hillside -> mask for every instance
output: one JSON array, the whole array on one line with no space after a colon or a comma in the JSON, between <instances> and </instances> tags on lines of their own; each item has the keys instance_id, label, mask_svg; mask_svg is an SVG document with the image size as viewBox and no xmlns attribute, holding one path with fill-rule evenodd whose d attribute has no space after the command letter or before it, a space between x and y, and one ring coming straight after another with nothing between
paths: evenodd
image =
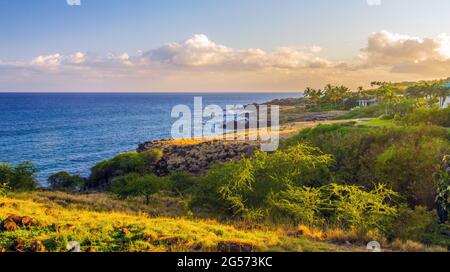
<instances>
[{"instance_id":1,"label":"hillside","mask_svg":"<svg viewBox=\"0 0 450 272\"><path fill-rule=\"evenodd\" d=\"M282 229L258 228L245 228L241 226L224 224L213 220L191 219L179 217L152 217L146 212L133 211L131 203L114 199L106 195L72 195L60 193L40 192L32 195L24 194L7 197L1 200L0 218L4 229L0 232L0 251L67 251L67 242L76 241L80 243L82 251L144 251L148 252L185 251L219 251L223 252L234 251L328 251L361 250L362 247L339 246L324 242L314 241L308 238L288 233ZM117 211L107 210L107 206L113 207Z\"/></svg>"}]
</instances>

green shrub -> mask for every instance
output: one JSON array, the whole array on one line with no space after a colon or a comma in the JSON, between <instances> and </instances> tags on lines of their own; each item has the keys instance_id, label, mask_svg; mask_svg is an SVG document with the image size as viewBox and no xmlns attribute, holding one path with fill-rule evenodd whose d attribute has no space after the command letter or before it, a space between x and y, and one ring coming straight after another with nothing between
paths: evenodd
<instances>
[{"instance_id":1,"label":"green shrub","mask_svg":"<svg viewBox=\"0 0 450 272\"><path fill-rule=\"evenodd\" d=\"M115 179L113 180L112 185L111 191L119 197L124 199L128 198L145 197L146 201L146 204L149 204L150 196L159 192L163 190L169 190L171 186L170 185L170 179L167 177L159 177L153 174L148 174L142 176L136 173L132 173Z\"/></svg>"},{"instance_id":2,"label":"green shrub","mask_svg":"<svg viewBox=\"0 0 450 272\"><path fill-rule=\"evenodd\" d=\"M399 209L397 215L394 220L392 224L392 229L389 234L389 238L394 239L399 239L403 241L411 240L420 242L425 243L429 242L429 238L436 230L438 222L435 213L431 211L429 211L424 207L418 206L413 209L403 205Z\"/></svg>"},{"instance_id":3,"label":"green shrub","mask_svg":"<svg viewBox=\"0 0 450 272\"><path fill-rule=\"evenodd\" d=\"M13 169L9 164L0 164L0 183L5 184L10 187L14 191L27 191L34 190L38 188L38 184L35 178L35 174L37 173L37 170L30 161L16 165Z\"/></svg>"},{"instance_id":4,"label":"green shrub","mask_svg":"<svg viewBox=\"0 0 450 272\"><path fill-rule=\"evenodd\" d=\"M349 112L343 115L339 116L339 119L346 119L367 118L376 118L384 114L385 114L386 110L384 105L380 104L375 104L365 107L358 107L353 109Z\"/></svg>"},{"instance_id":5,"label":"green shrub","mask_svg":"<svg viewBox=\"0 0 450 272\"><path fill-rule=\"evenodd\" d=\"M234 213L248 217L251 214L263 215L264 213L258 209L267 210L267 202L271 194L280 192L287 189L290 186L298 186L302 185L313 186L319 186L328 183L330 179L328 167L331 162L331 157L321 152L317 149L305 144L299 144L282 151L279 150L271 154L263 152L257 152L254 158L250 159L244 159L237 163L231 165L218 171L217 169L209 174L206 178L206 182L213 180L219 181L215 190L218 194L218 198L224 201Z\"/></svg>"},{"instance_id":6,"label":"green shrub","mask_svg":"<svg viewBox=\"0 0 450 272\"><path fill-rule=\"evenodd\" d=\"M437 182L434 176L440 172L442 158L448 152L449 148L447 141L437 138L424 137L423 139L415 143L411 142L394 145L384 150L384 152L377 157L375 164L376 177L380 180L385 180L390 187L399 192L408 200L410 207L421 205L431 208L435 207L435 203L437 188Z\"/></svg>"},{"instance_id":7,"label":"green shrub","mask_svg":"<svg viewBox=\"0 0 450 272\"><path fill-rule=\"evenodd\" d=\"M58 191L64 191L73 192L80 191L83 187L84 183L84 179L81 177L77 175L73 176L66 172L58 172L58 173L51 175L48 179L48 183L50 187L50 189Z\"/></svg>"},{"instance_id":8,"label":"green shrub","mask_svg":"<svg viewBox=\"0 0 450 272\"><path fill-rule=\"evenodd\" d=\"M169 177L171 182L172 188L173 191L177 193L182 194L189 192L190 192L195 189L195 187L198 183L197 179L190 174L182 171L178 171L171 173Z\"/></svg>"},{"instance_id":9,"label":"green shrub","mask_svg":"<svg viewBox=\"0 0 450 272\"><path fill-rule=\"evenodd\" d=\"M287 189L290 186L306 185L311 186L318 186L329 182L330 178L328 167L331 162L331 157L321 152L317 149L305 144L299 144L282 151L279 150L271 154L258 151L253 159L244 159L238 162L230 163L212 168L202 182L201 189L203 201L211 201L215 205L226 207L236 215L247 217L256 215L263 217L267 211L267 202L271 194L280 192Z\"/></svg>"},{"instance_id":10,"label":"green shrub","mask_svg":"<svg viewBox=\"0 0 450 272\"><path fill-rule=\"evenodd\" d=\"M289 186L287 190L271 196L269 200L269 203L271 207L271 216L276 219L284 216L293 220L295 224L301 224L312 227L322 225L325 221L322 212L327 203L327 199L324 197L322 188L318 188Z\"/></svg>"},{"instance_id":11,"label":"green shrub","mask_svg":"<svg viewBox=\"0 0 450 272\"><path fill-rule=\"evenodd\" d=\"M314 144L322 141L322 138L328 139L331 137L342 137L354 129L353 123L347 123L343 124L322 125L320 124L314 128L307 128L302 130L296 135L287 139L282 141L281 148L287 148L293 146L301 142L308 142Z\"/></svg>"},{"instance_id":12,"label":"green shrub","mask_svg":"<svg viewBox=\"0 0 450 272\"><path fill-rule=\"evenodd\" d=\"M4 197L5 196L9 193L11 189L7 183L0 183L0 197Z\"/></svg>"},{"instance_id":13,"label":"green shrub","mask_svg":"<svg viewBox=\"0 0 450 272\"><path fill-rule=\"evenodd\" d=\"M140 153L136 152L129 152L120 154L112 159L101 162L96 165L91 169L91 173L87 185L91 188L108 188L113 178L126 175L130 173L135 173L144 174L149 166L162 158L162 150L156 149Z\"/></svg>"},{"instance_id":14,"label":"green shrub","mask_svg":"<svg viewBox=\"0 0 450 272\"><path fill-rule=\"evenodd\" d=\"M448 133L446 129L434 126L426 125L411 127L394 127L372 128L334 125L330 126L321 126L301 132L287 143L287 147L300 142L307 142L319 148L324 152L332 155L334 160L330 169L336 183L355 184L364 186L371 189L373 184L384 182L390 185L396 184L403 179L410 178L405 184L414 185L414 188L424 188L426 194L419 198L420 202L411 202L411 206L420 205L430 205L429 200L432 196L436 188L432 180L441 162L442 157L450 150L446 142ZM412 189L394 185L394 190L408 196ZM422 201L428 199L426 203Z\"/></svg>"},{"instance_id":15,"label":"green shrub","mask_svg":"<svg viewBox=\"0 0 450 272\"><path fill-rule=\"evenodd\" d=\"M376 185L374 189L370 191L365 191L362 187L346 185L331 184L328 188L330 201L330 210L333 220L339 225L347 229L352 230L362 237L371 231L387 232L386 223L397 214L397 210L393 203L398 194L381 184Z\"/></svg>"},{"instance_id":16,"label":"green shrub","mask_svg":"<svg viewBox=\"0 0 450 272\"><path fill-rule=\"evenodd\" d=\"M400 122L409 125L427 124L431 124L439 126L450 127L450 108L442 109L436 106L431 108L423 107L417 108L411 113L407 115L400 119Z\"/></svg>"}]
</instances>

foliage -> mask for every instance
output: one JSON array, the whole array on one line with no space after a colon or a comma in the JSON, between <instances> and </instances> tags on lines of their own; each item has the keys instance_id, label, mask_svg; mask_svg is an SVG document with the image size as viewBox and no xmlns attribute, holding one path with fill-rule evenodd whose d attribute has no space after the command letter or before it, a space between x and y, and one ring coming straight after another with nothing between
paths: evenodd
<instances>
[{"instance_id":1,"label":"foliage","mask_svg":"<svg viewBox=\"0 0 450 272\"><path fill-rule=\"evenodd\" d=\"M436 230L437 224L437 220L436 216L433 212L429 211L423 206L417 206L412 209L402 204L399 209L396 217L394 218L390 232L388 235L391 238L396 238L405 241L409 240L423 242L428 243L430 237Z\"/></svg>"},{"instance_id":2,"label":"foliage","mask_svg":"<svg viewBox=\"0 0 450 272\"><path fill-rule=\"evenodd\" d=\"M220 166L213 167L203 181L201 185L201 195L204 201L212 200L213 204L218 204L223 207L225 206L236 215L248 217L264 217L267 213L267 202L271 194L280 192L287 189L289 186L306 185L320 185L329 181L329 177L328 166L331 162L331 157L322 153L317 149L304 144L299 144L282 151L277 151L271 154L258 151L253 159L244 159L237 163L230 163Z\"/></svg>"},{"instance_id":3,"label":"foliage","mask_svg":"<svg viewBox=\"0 0 450 272\"><path fill-rule=\"evenodd\" d=\"M153 174L149 174L141 176L137 173L133 173L114 179L112 183L112 192L117 195L121 198L126 199L126 198L145 197L146 201L146 204L149 204L149 197L163 190L168 190L170 187L170 179L166 177L158 177Z\"/></svg>"},{"instance_id":4,"label":"foliage","mask_svg":"<svg viewBox=\"0 0 450 272\"><path fill-rule=\"evenodd\" d=\"M376 174L380 180L386 180L391 188L403 194L407 199L410 206L423 205L432 208L435 204L435 199L437 188L437 184L433 175L440 171L440 163L443 156L449 149L447 142L441 139L424 137L419 143L404 143L387 148L384 152L377 157L375 165L376 170Z\"/></svg>"},{"instance_id":5,"label":"foliage","mask_svg":"<svg viewBox=\"0 0 450 272\"><path fill-rule=\"evenodd\" d=\"M55 174L54 174L48 178L48 184L50 185L50 189L58 191L68 191L75 192L79 191L83 188L84 184L84 179L81 177L77 175L73 175L73 176L68 173L63 171L64 172L59 172Z\"/></svg>"},{"instance_id":6,"label":"foliage","mask_svg":"<svg viewBox=\"0 0 450 272\"><path fill-rule=\"evenodd\" d=\"M0 197L4 197L5 196L9 193L11 189L8 185L7 183L1 183L0 186Z\"/></svg>"},{"instance_id":7,"label":"foliage","mask_svg":"<svg viewBox=\"0 0 450 272\"><path fill-rule=\"evenodd\" d=\"M400 119L400 123L401 122L407 125L430 124L447 127L450 127L450 108L442 109L436 106L434 106L429 108L423 107L416 108L412 113L407 115Z\"/></svg>"},{"instance_id":8,"label":"foliage","mask_svg":"<svg viewBox=\"0 0 450 272\"><path fill-rule=\"evenodd\" d=\"M385 107L381 104L373 104L366 107L357 107L352 109L347 113L340 116L338 118L343 120L346 119L367 118L375 118L380 116L384 114L385 112Z\"/></svg>"},{"instance_id":9,"label":"foliage","mask_svg":"<svg viewBox=\"0 0 450 272\"><path fill-rule=\"evenodd\" d=\"M441 171L436 175L437 187L437 194L436 201L438 213L439 218L442 223L445 223L448 219L450 211L450 156L446 155L442 160Z\"/></svg>"},{"instance_id":10,"label":"foliage","mask_svg":"<svg viewBox=\"0 0 450 272\"><path fill-rule=\"evenodd\" d=\"M131 173L138 173L142 174L146 172L147 167L161 159L162 155L162 151L157 149L140 153L136 152L129 152L120 154L112 159L101 162L94 166L91 170L91 174L87 183L88 187L95 188L108 188L111 182L115 177L119 177Z\"/></svg>"},{"instance_id":11,"label":"foliage","mask_svg":"<svg viewBox=\"0 0 450 272\"><path fill-rule=\"evenodd\" d=\"M360 127L354 127L347 125L332 125L330 126L319 126L315 128L303 130L297 135L284 143L283 148L302 142L310 143L314 146L319 147L323 152L333 155L334 162L330 169L336 183L343 183L360 185L370 188L375 184L381 182L386 183L396 191L407 197L411 206L422 205L433 207L436 185L434 177L439 170L442 157L450 150L446 141L447 137L447 130L432 126L402 127L384 127L380 128Z\"/></svg>"},{"instance_id":12,"label":"foliage","mask_svg":"<svg viewBox=\"0 0 450 272\"><path fill-rule=\"evenodd\" d=\"M322 188L316 188L300 186L289 186L288 189L277 194L273 194L270 198L269 201L271 208L271 215L274 217L279 217L280 213L290 218L297 224L303 224L307 226L315 226L323 224L324 222L322 215L322 209L327 203L327 199L324 198Z\"/></svg>"},{"instance_id":13,"label":"foliage","mask_svg":"<svg viewBox=\"0 0 450 272\"><path fill-rule=\"evenodd\" d=\"M169 177L173 191L179 194L183 194L192 191L198 183L198 181L195 177L190 174L186 172L181 171L177 171L172 173L171 173Z\"/></svg>"},{"instance_id":14,"label":"foliage","mask_svg":"<svg viewBox=\"0 0 450 272\"><path fill-rule=\"evenodd\" d=\"M396 215L397 211L396 207L392 205L393 200L398 197L398 194L381 184L376 185L372 191L364 191L362 187L347 185L343 185L331 184L328 188L331 207L332 218L340 225L347 229L354 230L360 235L364 235L373 230L385 232L385 223L392 217Z\"/></svg>"},{"instance_id":15,"label":"foliage","mask_svg":"<svg viewBox=\"0 0 450 272\"><path fill-rule=\"evenodd\" d=\"M26 162L19 164L14 167L8 164L0 164L0 182L7 185L14 191L23 191L34 190L38 188L38 184L35 178L35 174L37 173L37 169L36 169L31 162Z\"/></svg>"},{"instance_id":16,"label":"foliage","mask_svg":"<svg viewBox=\"0 0 450 272\"><path fill-rule=\"evenodd\" d=\"M304 92L304 97L310 101L310 109L317 110L331 109L329 110L337 109L345 109L353 107L356 103L357 97L348 87L344 86L335 86L328 84L323 89L306 88Z\"/></svg>"},{"instance_id":17,"label":"foliage","mask_svg":"<svg viewBox=\"0 0 450 272\"><path fill-rule=\"evenodd\" d=\"M450 87L442 80L438 80L440 81L422 82L416 83L408 87L406 91L407 96L414 98L423 98L427 100L427 104L431 107L438 103L442 107L450 93Z\"/></svg>"}]
</instances>

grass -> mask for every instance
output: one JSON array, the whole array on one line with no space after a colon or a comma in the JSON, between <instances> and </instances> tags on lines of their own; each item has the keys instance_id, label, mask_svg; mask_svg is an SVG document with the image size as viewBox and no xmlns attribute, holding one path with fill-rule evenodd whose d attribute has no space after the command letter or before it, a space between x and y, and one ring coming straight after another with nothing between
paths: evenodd
<instances>
[{"instance_id":1,"label":"grass","mask_svg":"<svg viewBox=\"0 0 450 272\"><path fill-rule=\"evenodd\" d=\"M202 219L194 219L187 217L151 217L148 213L129 208L133 204L116 200L106 195L71 195L47 192L43 193L22 194L0 198L0 221L4 220L11 215L28 216L36 220L37 224L26 227L20 227L15 230L0 230L0 251L67 251L66 246L69 241L76 241L80 243L82 251L117 252L132 252L209 251L335 251L354 250L330 243L311 239L306 236L293 237L284 230L266 227L253 228L223 223L214 220ZM116 211L106 209L106 205L112 205ZM64 197L66 203L60 202ZM149 207L140 207L144 209Z\"/></svg>"},{"instance_id":2,"label":"grass","mask_svg":"<svg viewBox=\"0 0 450 272\"><path fill-rule=\"evenodd\" d=\"M373 119L359 123L359 126L370 127L382 127L391 128L399 126L392 120L388 120L376 118L374 119Z\"/></svg>"}]
</instances>

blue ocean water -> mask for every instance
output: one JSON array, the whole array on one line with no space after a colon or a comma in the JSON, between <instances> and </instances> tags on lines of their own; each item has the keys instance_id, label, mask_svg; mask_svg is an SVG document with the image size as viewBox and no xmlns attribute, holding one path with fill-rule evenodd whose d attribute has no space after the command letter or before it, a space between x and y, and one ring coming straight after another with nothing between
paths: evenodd
<instances>
[{"instance_id":1,"label":"blue ocean water","mask_svg":"<svg viewBox=\"0 0 450 272\"><path fill-rule=\"evenodd\" d=\"M38 180L44 184L48 176L59 171L67 171L73 174L79 174L87 176L91 167L98 162L112 157L121 152L135 150L138 144L150 140L170 138L170 132L172 124L175 120L170 115L173 106L180 104L186 104L193 107L194 96L202 96L204 105L215 104L222 106L229 104L246 104L255 102L259 103L268 101L276 98L299 97L301 94L285 93L229 93L199 94L111 93L107 94L91 93L38 93L0 93L0 162L15 164L26 161L32 161L39 170Z\"/></svg>"}]
</instances>

